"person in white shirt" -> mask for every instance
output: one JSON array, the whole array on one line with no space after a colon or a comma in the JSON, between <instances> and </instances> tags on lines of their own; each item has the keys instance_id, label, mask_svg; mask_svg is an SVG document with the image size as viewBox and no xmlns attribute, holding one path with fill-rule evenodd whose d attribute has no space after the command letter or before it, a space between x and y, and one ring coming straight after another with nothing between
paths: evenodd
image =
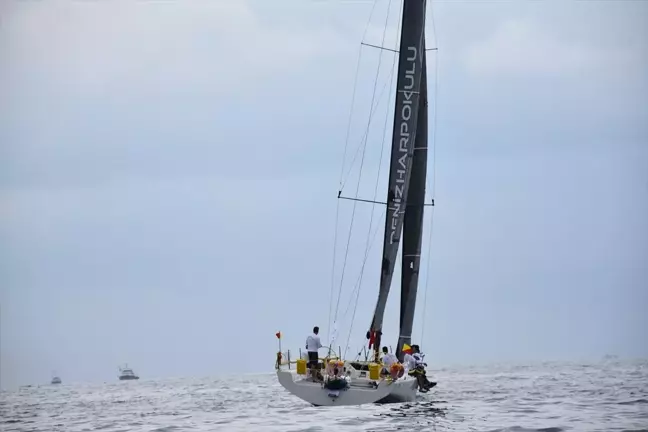
<instances>
[{"instance_id":1,"label":"person in white shirt","mask_svg":"<svg viewBox=\"0 0 648 432\"><path fill-rule=\"evenodd\" d=\"M416 366L424 366L426 365L423 360L424 355L419 352L415 352L410 356L412 357L414 361Z\"/></svg>"},{"instance_id":2,"label":"person in white shirt","mask_svg":"<svg viewBox=\"0 0 648 432\"><path fill-rule=\"evenodd\" d=\"M424 361L424 354L421 353L418 345L412 345L413 354L411 356L414 362L415 375L419 383L419 388L421 392L427 392L438 383L435 382L431 382L427 379L425 368L427 365Z\"/></svg>"},{"instance_id":3,"label":"person in white shirt","mask_svg":"<svg viewBox=\"0 0 648 432\"><path fill-rule=\"evenodd\" d=\"M317 368L319 360L318 355L318 351L322 346L319 335L319 327L315 326L313 329L313 333L307 337L306 344L306 349L308 353L308 367L312 369Z\"/></svg>"},{"instance_id":4,"label":"person in white shirt","mask_svg":"<svg viewBox=\"0 0 648 432\"><path fill-rule=\"evenodd\" d=\"M383 364L383 369L382 367L381 373L382 375L386 375L390 374L390 371L391 365L398 362L398 360L396 356L388 351L388 349L385 345L382 349L383 354L381 360Z\"/></svg>"},{"instance_id":5,"label":"person in white shirt","mask_svg":"<svg viewBox=\"0 0 648 432\"><path fill-rule=\"evenodd\" d=\"M407 374L409 371L413 371L416 367L416 362L413 356L408 352L406 352L403 359L403 363Z\"/></svg>"},{"instance_id":6,"label":"person in white shirt","mask_svg":"<svg viewBox=\"0 0 648 432\"><path fill-rule=\"evenodd\" d=\"M418 384L419 391L424 393L430 390L426 388L424 376L424 370L422 365L418 364L416 354L416 345L411 345L412 353L406 353L404 357L404 362L408 375L416 379Z\"/></svg>"},{"instance_id":7,"label":"person in white shirt","mask_svg":"<svg viewBox=\"0 0 648 432\"><path fill-rule=\"evenodd\" d=\"M412 358L414 359L416 367L424 369L428 365L424 362L424 358L426 356L420 351L420 347L417 345L412 345L412 351L413 349Z\"/></svg>"},{"instance_id":8,"label":"person in white shirt","mask_svg":"<svg viewBox=\"0 0 648 432\"><path fill-rule=\"evenodd\" d=\"M386 376L391 375L392 380L397 380L403 376L405 371L403 365L399 361L396 355L389 353L387 347L383 347L383 352L382 361L383 367L381 370L381 375Z\"/></svg>"},{"instance_id":9,"label":"person in white shirt","mask_svg":"<svg viewBox=\"0 0 648 432\"><path fill-rule=\"evenodd\" d=\"M383 347L382 350L383 351L382 362L384 364L385 368L390 369L391 365L399 361L398 360L397 358L393 353L389 353L387 347Z\"/></svg>"}]
</instances>

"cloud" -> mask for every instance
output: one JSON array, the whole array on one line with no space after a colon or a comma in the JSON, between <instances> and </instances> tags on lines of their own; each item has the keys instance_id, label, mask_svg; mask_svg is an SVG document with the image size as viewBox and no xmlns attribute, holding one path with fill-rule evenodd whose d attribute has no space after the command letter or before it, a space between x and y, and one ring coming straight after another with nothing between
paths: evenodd
<instances>
[{"instance_id":1,"label":"cloud","mask_svg":"<svg viewBox=\"0 0 648 432\"><path fill-rule=\"evenodd\" d=\"M357 40L347 41L348 32L332 21L322 25L312 25L330 11L322 7L297 7L288 18L274 19L282 11L267 11L254 2L11 2L0 32L0 61L8 66L0 71L0 124L1 156L0 184L8 185L66 186L110 181L111 177L186 176L201 171L211 174L216 170L226 177L228 168L247 177L255 170L280 174L298 171L303 160L331 149L309 139L313 153L304 152L304 141L292 139L282 141L283 156L296 158L291 171L273 169L267 162L277 151L267 144L268 137L319 135L326 126L315 124L323 105L327 105L328 128L347 114L336 106L336 95L328 89L337 85L337 72L349 79L340 59L356 56ZM224 156L233 160L245 160L244 169L226 163ZM346 21L366 14L366 6ZM303 102L307 96L318 104Z\"/></svg>"},{"instance_id":2,"label":"cloud","mask_svg":"<svg viewBox=\"0 0 648 432\"><path fill-rule=\"evenodd\" d=\"M541 75L559 77L563 76L576 77L604 73L608 74L626 70L639 71L642 67L636 52L629 47L596 46L555 36L545 24L544 31L532 21L512 19L501 23L489 37L471 44L464 49L463 62L466 69L473 74L488 76L522 76L529 77Z\"/></svg>"},{"instance_id":3,"label":"cloud","mask_svg":"<svg viewBox=\"0 0 648 432\"><path fill-rule=\"evenodd\" d=\"M329 27L311 28L296 39L291 29L274 26L260 19L247 1L218 2L34 2L12 4L3 26L3 48L9 68L6 72L14 83L24 83L24 79L62 87L61 91L86 94L96 92L103 94L125 87L137 93L152 89L163 92L165 85L177 88L179 82L204 92L237 92L244 86L251 86L260 78L289 69L323 52L340 48L338 34Z\"/></svg>"}]
</instances>

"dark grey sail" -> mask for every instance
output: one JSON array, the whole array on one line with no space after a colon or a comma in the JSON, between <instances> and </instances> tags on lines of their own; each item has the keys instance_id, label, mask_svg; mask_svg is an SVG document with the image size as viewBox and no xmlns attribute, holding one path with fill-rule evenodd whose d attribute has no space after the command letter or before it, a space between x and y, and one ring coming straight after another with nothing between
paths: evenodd
<instances>
[{"instance_id":1,"label":"dark grey sail","mask_svg":"<svg viewBox=\"0 0 648 432\"><path fill-rule=\"evenodd\" d=\"M397 357L402 361L402 348L405 343L411 346L411 339L417 294L420 264L425 198L428 152L428 108L426 62L425 51L423 51L423 66L420 90L419 111L412 166L408 195L408 201L404 218L403 229L403 242L401 288L400 329L397 347Z\"/></svg>"},{"instance_id":2,"label":"dark grey sail","mask_svg":"<svg viewBox=\"0 0 648 432\"><path fill-rule=\"evenodd\" d=\"M368 334L369 344L377 354L379 350L385 309L399 247L411 173L413 148L417 132L417 122L419 111L419 105L421 74L423 67L425 14L426 0L404 0L401 31L395 110L387 200L387 211L384 236L379 294L372 322Z\"/></svg>"}]
</instances>

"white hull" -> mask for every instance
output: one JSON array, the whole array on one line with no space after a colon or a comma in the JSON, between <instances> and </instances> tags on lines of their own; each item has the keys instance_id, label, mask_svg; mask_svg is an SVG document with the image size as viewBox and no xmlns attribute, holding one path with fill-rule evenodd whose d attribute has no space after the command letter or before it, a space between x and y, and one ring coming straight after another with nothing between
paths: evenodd
<instances>
[{"instance_id":1,"label":"white hull","mask_svg":"<svg viewBox=\"0 0 648 432\"><path fill-rule=\"evenodd\" d=\"M348 389L337 391L330 391L321 384L301 377L289 371L277 370L278 381L287 391L305 401L317 406L329 406L358 405L374 403L387 403L410 402L415 400L418 387L416 380L408 377L393 382L384 380L380 381L377 386L372 385L372 381L362 378L352 379Z\"/></svg>"}]
</instances>

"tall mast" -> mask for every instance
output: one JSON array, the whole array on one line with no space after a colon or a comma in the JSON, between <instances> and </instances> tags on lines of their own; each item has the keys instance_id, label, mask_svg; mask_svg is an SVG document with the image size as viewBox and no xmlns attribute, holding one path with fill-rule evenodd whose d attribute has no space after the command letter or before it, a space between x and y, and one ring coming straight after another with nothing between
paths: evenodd
<instances>
[{"instance_id":1,"label":"tall mast","mask_svg":"<svg viewBox=\"0 0 648 432\"><path fill-rule=\"evenodd\" d=\"M399 247L412 168L412 155L417 132L417 121L419 113L420 86L425 52L424 43L425 10L426 0L404 0L399 55L395 109L387 200L387 211L384 236L379 294L374 314L367 337L368 337L377 357L380 347L383 320L385 309Z\"/></svg>"},{"instance_id":2,"label":"tall mast","mask_svg":"<svg viewBox=\"0 0 648 432\"><path fill-rule=\"evenodd\" d=\"M403 242L401 288L400 329L397 347L397 356L402 361L402 348L405 343L411 346L411 339L416 302L419 274L424 213L424 205L427 170L428 148L428 112L426 58L425 51L423 51L423 68L420 89L421 93L417 129L417 133L414 144L414 152L407 204L403 226Z\"/></svg>"}]
</instances>

